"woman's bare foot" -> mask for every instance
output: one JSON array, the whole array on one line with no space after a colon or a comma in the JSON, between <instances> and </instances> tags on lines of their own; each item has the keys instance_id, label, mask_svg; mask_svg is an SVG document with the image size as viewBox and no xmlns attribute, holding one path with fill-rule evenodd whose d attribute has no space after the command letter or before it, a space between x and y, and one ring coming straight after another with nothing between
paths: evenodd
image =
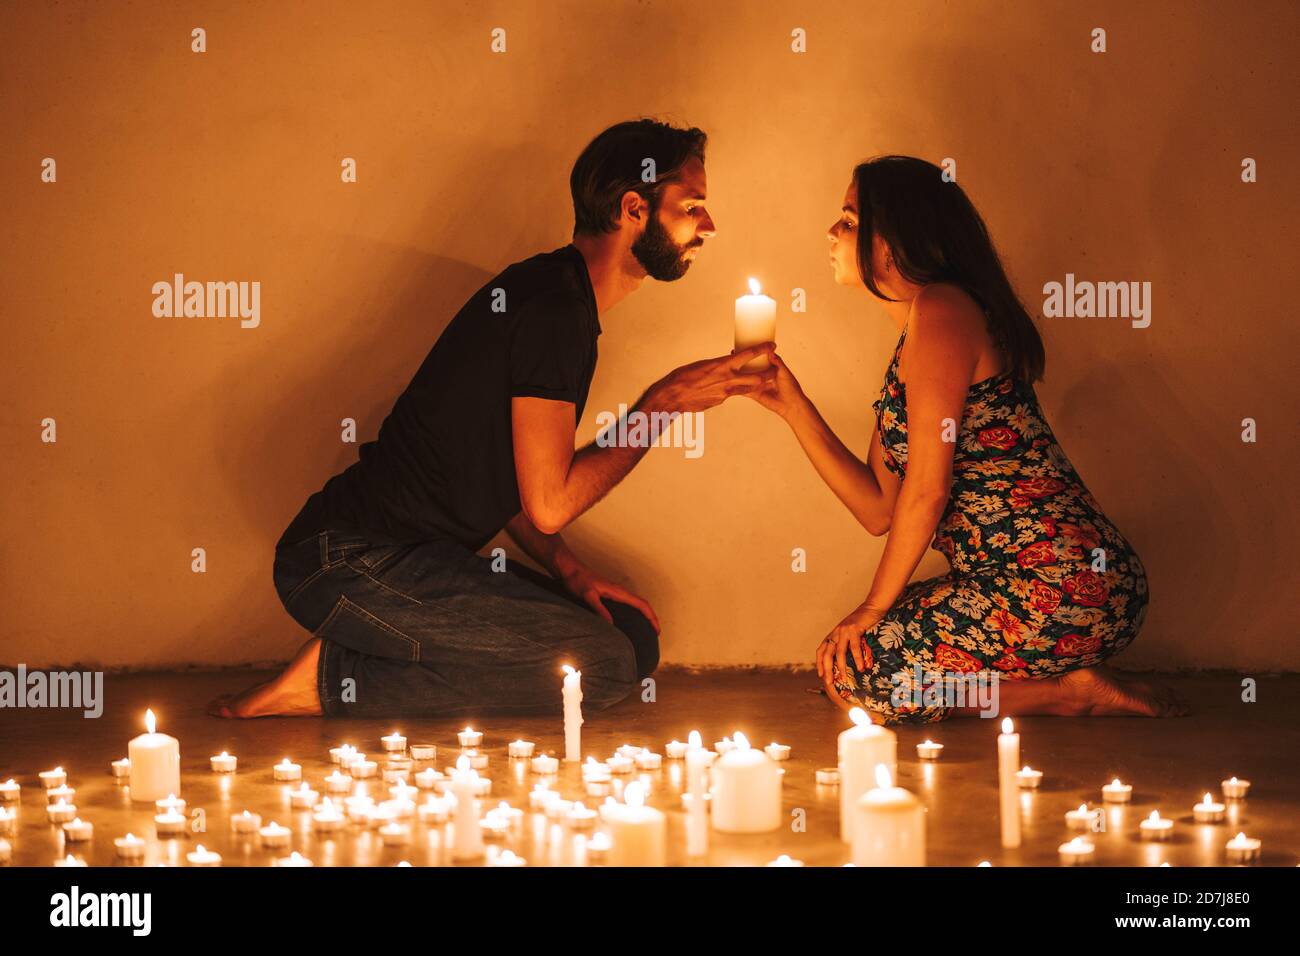
<instances>
[{"instance_id":1,"label":"woman's bare foot","mask_svg":"<svg viewBox=\"0 0 1300 956\"><path fill-rule=\"evenodd\" d=\"M313 638L304 644L295 657L277 677L254 686L238 694L219 696L208 705L209 715L230 718L249 718L267 716L308 716L321 714L317 682L317 667L320 645L320 638Z\"/></svg>"},{"instance_id":2,"label":"woman's bare foot","mask_svg":"<svg viewBox=\"0 0 1300 956\"><path fill-rule=\"evenodd\" d=\"M1190 712L1184 700L1169 687L1155 682L1123 679L1104 665L1067 672L1057 679L1062 702L1077 709L1080 716L1138 716L1165 717L1184 716Z\"/></svg>"}]
</instances>

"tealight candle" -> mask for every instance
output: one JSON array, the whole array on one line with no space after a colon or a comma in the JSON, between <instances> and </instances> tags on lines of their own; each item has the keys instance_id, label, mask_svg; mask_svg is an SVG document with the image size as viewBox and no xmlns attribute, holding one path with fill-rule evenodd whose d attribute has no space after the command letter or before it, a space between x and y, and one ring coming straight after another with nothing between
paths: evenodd
<instances>
[{"instance_id":1,"label":"tealight candle","mask_svg":"<svg viewBox=\"0 0 1300 956\"><path fill-rule=\"evenodd\" d=\"M776 301L762 293L758 281L752 277L747 280L751 293L735 299L735 329L734 342L736 351L775 340L776 314ZM769 367L769 361L765 353L745 364L740 371L747 372L760 371Z\"/></svg>"},{"instance_id":2,"label":"tealight candle","mask_svg":"<svg viewBox=\"0 0 1300 956\"><path fill-rule=\"evenodd\" d=\"M134 860L143 858L147 844L147 841L128 832L125 836L113 839L117 857L126 860Z\"/></svg>"},{"instance_id":3,"label":"tealight candle","mask_svg":"<svg viewBox=\"0 0 1300 956\"><path fill-rule=\"evenodd\" d=\"M409 748L410 756L413 760L420 761L431 761L436 759L437 750L436 745L429 743L422 743L420 744L411 744Z\"/></svg>"},{"instance_id":4,"label":"tealight candle","mask_svg":"<svg viewBox=\"0 0 1300 956\"><path fill-rule=\"evenodd\" d=\"M585 782L609 782L611 774L611 769L607 763L596 761L594 757L588 756L587 761L582 764L582 776Z\"/></svg>"},{"instance_id":5,"label":"tealight candle","mask_svg":"<svg viewBox=\"0 0 1300 956\"><path fill-rule=\"evenodd\" d=\"M315 866L313 862L296 851L294 851L287 857L277 858L273 861L272 865L276 867L310 867Z\"/></svg>"},{"instance_id":6,"label":"tealight candle","mask_svg":"<svg viewBox=\"0 0 1300 956\"><path fill-rule=\"evenodd\" d=\"M11 778L0 784L0 801L5 802L16 802L20 800L21 786L13 779Z\"/></svg>"},{"instance_id":7,"label":"tealight candle","mask_svg":"<svg viewBox=\"0 0 1300 956\"><path fill-rule=\"evenodd\" d=\"M349 772L353 778L358 779L370 778L376 775L378 765L376 761L361 758L352 760L348 768Z\"/></svg>"},{"instance_id":8,"label":"tealight candle","mask_svg":"<svg viewBox=\"0 0 1300 956\"><path fill-rule=\"evenodd\" d=\"M289 790L290 806L295 809L309 809L316 805L319 798L319 793L309 787L305 780L299 788Z\"/></svg>"},{"instance_id":9,"label":"tealight candle","mask_svg":"<svg viewBox=\"0 0 1300 956\"><path fill-rule=\"evenodd\" d=\"M54 803L60 800L70 803L75 802L75 797L76 789L65 785L57 787L51 788L45 791L47 798L47 803Z\"/></svg>"},{"instance_id":10,"label":"tealight candle","mask_svg":"<svg viewBox=\"0 0 1300 956\"><path fill-rule=\"evenodd\" d=\"M1043 776L1042 771L1032 769L1027 765L1015 774L1018 787L1024 790L1032 790L1040 787Z\"/></svg>"},{"instance_id":11,"label":"tealight candle","mask_svg":"<svg viewBox=\"0 0 1300 956\"><path fill-rule=\"evenodd\" d=\"M581 802L576 802L565 815L565 822L574 829L591 829L598 816L598 812L587 807Z\"/></svg>"},{"instance_id":12,"label":"tealight candle","mask_svg":"<svg viewBox=\"0 0 1300 956\"><path fill-rule=\"evenodd\" d=\"M291 830L273 821L258 829L261 846L268 848L280 848L289 846Z\"/></svg>"},{"instance_id":13,"label":"tealight candle","mask_svg":"<svg viewBox=\"0 0 1300 956\"><path fill-rule=\"evenodd\" d=\"M475 770L482 770L487 768L489 761L489 755L476 749L470 748L463 751L463 755L468 758L470 767Z\"/></svg>"},{"instance_id":14,"label":"tealight candle","mask_svg":"<svg viewBox=\"0 0 1300 956\"><path fill-rule=\"evenodd\" d=\"M346 826L347 818L327 797L315 811L312 816L314 830L319 833L330 833L340 831Z\"/></svg>"},{"instance_id":15,"label":"tealight candle","mask_svg":"<svg viewBox=\"0 0 1300 956\"><path fill-rule=\"evenodd\" d=\"M501 801L496 808L493 808L493 812L507 821L509 825L513 827L521 824L524 814L521 809L513 807L505 801Z\"/></svg>"},{"instance_id":16,"label":"tealight candle","mask_svg":"<svg viewBox=\"0 0 1300 956\"><path fill-rule=\"evenodd\" d=\"M585 849L588 863L602 863L607 860L612 847L612 843L608 835L602 832L596 832L586 842Z\"/></svg>"},{"instance_id":17,"label":"tealight candle","mask_svg":"<svg viewBox=\"0 0 1300 956\"><path fill-rule=\"evenodd\" d=\"M401 846L410 844L412 838L410 825L394 821L378 828L383 845L388 846Z\"/></svg>"},{"instance_id":18,"label":"tealight candle","mask_svg":"<svg viewBox=\"0 0 1300 956\"><path fill-rule=\"evenodd\" d=\"M917 754L919 759L928 760L935 760L939 758L944 746L942 743L936 743L928 739L916 745Z\"/></svg>"},{"instance_id":19,"label":"tealight candle","mask_svg":"<svg viewBox=\"0 0 1300 956\"><path fill-rule=\"evenodd\" d=\"M669 759L684 759L688 748L687 744L674 739L674 740L666 744L664 750Z\"/></svg>"},{"instance_id":20,"label":"tealight candle","mask_svg":"<svg viewBox=\"0 0 1300 956\"><path fill-rule=\"evenodd\" d=\"M67 780L67 775L61 766L51 770L39 772L40 781L43 788L48 789L64 786Z\"/></svg>"},{"instance_id":21,"label":"tealight candle","mask_svg":"<svg viewBox=\"0 0 1300 956\"><path fill-rule=\"evenodd\" d=\"M510 829L510 824L508 819L490 809L483 817L480 824L485 839L500 840L505 839Z\"/></svg>"},{"instance_id":22,"label":"tealight candle","mask_svg":"<svg viewBox=\"0 0 1300 956\"><path fill-rule=\"evenodd\" d=\"M1060 845L1058 849L1060 861L1063 865L1085 865L1091 862L1095 853L1095 845L1090 841L1082 837L1074 837L1069 841Z\"/></svg>"},{"instance_id":23,"label":"tealight candle","mask_svg":"<svg viewBox=\"0 0 1300 956\"><path fill-rule=\"evenodd\" d=\"M63 858L55 862L53 866L60 867L85 867L89 865L84 860L74 857L70 853Z\"/></svg>"},{"instance_id":24,"label":"tealight candle","mask_svg":"<svg viewBox=\"0 0 1300 956\"><path fill-rule=\"evenodd\" d=\"M349 821L365 826L369 826L378 814L373 799L368 797L352 797L345 800L346 812Z\"/></svg>"},{"instance_id":25,"label":"tealight candle","mask_svg":"<svg viewBox=\"0 0 1300 956\"><path fill-rule=\"evenodd\" d=\"M544 810L552 801L560 799L561 795L556 791L550 789L542 784L536 784L529 795L529 804L531 809L538 810Z\"/></svg>"},{"instance_id":26,"label":"tealight candle","mask_svg":"<svg viewBox=\"0 0 1300 956\"><path fill-rule=\"evenodd\" d=\"M802 861L796 860L785 854L781 854L775 859L769 862L764 866L773 867L801 867L805 865Z\"/></svg>"},{"instance_id":27,"label":"tealight candle","mask_svg":"<svg viewBox=\"0 0 1300 956\"><path fill-rule=\"evenodd\" d=\"M166 796L158 799L154 801L157 812L163 812L169 810L173 810L179 813L184 813L187 803L183 798L177 797L174 793L170 793Z\"/></svg>"},{"instance_id":28,"label":"tealight candle","mask_svg":"<svg viewBox=\"0 0 1300 956\"><path fill-rule=\"evenodd\" d=\"M1244 863L1258 859L1262 844L1261 840L1247 837L1240 832L1225 844L1225 849L1228 861L1236 863Z\"/></svg>"},{"instance_id":29,"label":"tealight candle","mask_svg":"<svg viewBox=\"0 0 1300 956\"><path fill-rule=\"evenodd\" d=\"M339 764L345 767L350 763L351 756L356 753L356 748L348 744L344 744L338 747L331 748L329 752L333 763Z\"/></svg>"},{"instance_id":30,"label":"tealight candle","mask_svg":"<svg viewBox=\"0 0 1300 956\"><path fill-rule=\"evenodd\" d=\"M1212 800L1210 792L1206 792L1202 802L1193 805L1194 818L1196 822L1205 823L1216 823L1222 821L1224 817L1225 805Z\"/></svg>"},{"instance_id":31,"label":"tealight candle","mask_svg":"<svg viewBox=\"0 0 1300 956\"><path fill-rule=\"evenodd\" d=\"M764 748L764 751L771 760L778 761L784 761L789 759L791 751L791 746L772 742Z\"/></svg>"},{"instance_id":32,"label":"tealight candle","mask_svg":"<svg viewBox=\"0 0 1300 956\"><path fill-rule=\"evenodd\" d=\"M731 738L724 737L720 740L715 742L712 749L721 756L734 748L735 744Z\"/></svg>"},{"instance_id":33,"label":"tealight candle","mask_svg":"<svg viewBox=\"0 0 1300 956\"><path fill-rule=\"evenodd\" d=\"M77 808L74 804L70 804L61 800L53 804L47 805L47 815L49 822L61 824L75 818Z\"/></svg>"},{"instance_id":34,"label":"tealight candle","mask_svg":"<svg viewBox=\"0 0 1300 956\"><path fill-rule=\"evenodd\" d=\"M179 835L183 833L187 819L184 815L173 809L168 809L154 816L156 834L160 837Z\"/></svg>"},{"instance_id":35,"label":"tealight candle","mask_svg":"<svg viewBox=\"0 0 1300 956\"><path fill-rule=\"evenodd\" d=\"M130 770L130 762L129 758L123 758L111 762L111 771L115 779L129 778Z\"/></svg>"},{"instance_id":36,"label":"tealight candle","mask_svg":"<svg viewBox=\"0 0 1300 956\"><path fill-rule=\"evenodd\" d=\"M856 801L855 812L857 818L851 829L852 862L857 866L924 866L926 853L925 824L925 808L912 792L894 785L887 764L876 765L876 787L869 790Z\"/></svg>"},{"instance_id":37,"label":"tealight candle","mask_svg":"<svg viewBox=\"0 0 1300 956\"><path fill-rule=\"evenodd\" d=\"M90 840L93 835L93 824L74 816L73 819L62 824L65 840L73 842L81 842Z\"/></svg>"},{"instance_id":38,"label":"tealight candle","mask_svg":"<svg viewBox=\"0 0 1300 956\"><path fill-rule=\"evenodd\" d=\"M637 753L634 758L635 763L637 768L641 770L652 770L659 769L662 764L662 755L651 751L645 748L641 748Z\"/></svg>"},{"instance_id":39,"label":"tealight candle","mask_svg":"<svg viewBox=\"0 0 1300 956\"><path fill-rule=\"evenodd\" d=\"M508 744L508 756L512 758L528 758L532 756L535 746L534 742L518 739Z\"/></svg>"},{"instance_id":40,"label":"tealight candle","mask_svg":"<svg viewBox=\"0 0 1300 956\"><path fill-rule=\"evenodd\" d=\"M444 779L444 774L434 768L427 768L416 773L414 778L417 788L426 790L433 789L437 781Z\"/></svg>"},{"instance_id":41,"label":"tealight candle","mask_svg":"<svg viewBox=\"0 0 1300 956\"><path fill-rule=\"evenodd\" d=\"M543 775L552 775L558 773L559 762L556 757L545 754L541 754L532 758L530 764L531 770L535 773Z\"/></svg>"},{"instance_id":42,"label":"tealight candle","mask_svg":"<svg viewBox=\"0 0 1300 956\"><path fill-rule=\"evenodd\" d=\"M734 747L720 756L711 771L714 792L711 811L713 828L725 833L746 833L765 832L777 829L781 826L781 776L774 762L760 749L751 748L744 734L737 731L734 737Z\"/></svg>"},{"instance_id":43,"label":"tealight candle","mask_svg":"<svg viewBox=\"0 0 1300 956\"><path fill-rule=\"evenodd\" d=\"M1241 800L1245 799L1251 784L1249 780L1240 780L1234 776L1221 782L1222 791L1225 798L1229 800Z\"/></svg>"},{"instance_id":44,"label":"tealight candle","mask_svg":"<svg viewBox=\"0 0 1300 956\"><path fill-rule=\"evenodd\" d=\"M474 792L475 796L485 796L491 794L492 782L489 777L479 777L475 780L474 787Z\"/></svg>"},{"instance_id":45,"label":"tealight candle","mask_svg":"<svg viewBox=\"0 0 1300 956\"><path fill-rule=\"evenodd\" d=\"M505 849L488 861L488 865L500 867L521 867L526 865L526 860L508 849Z\"/></svg>"},{"instance_id":46,"label":"tealight candle","mask_svg":"<svg viewBox=\"0 0 1300 956\"><path fill-rule=\"evenodd\" d=\"M549 802L545 807L546 816L550 819L562 820L574 806L574 802L563 799L556 799Z\"/></svg>"},{"instance_id":47,"label":"tealight candle","mask_svg":"<svg viewBox=\"0 0 1300 956\"><path fill-rule=\"evenodd\" d=\"M418 820L422 823L438 824L446 822L450 814L450 808L448 799L430 796L425 802L417 807Z\"/></svg>"},{"instance_id":48,"label":"tealight candle","mask_svg":"<svg viewBox=\"0 0 1300 956\"><path fill-rule=\"evenodd\" d=\"M1118 778L1114 778L1111 783L1102 787L1103 802L1114 803L1126 803L1131 800L1132 790L1131 785L1121 783Z\"/></svg>"},{"instance_id":49,"label":"tealight candle","mask_svg":"<svg viewBox=\"0 0 1300 956\"><path fill-rule=\"evenodd\" d=\"M336 770L324 778L324 785L326 793L335 794L343 794L350 793L353 785L353 779L350 774L345 774Z\"/></svg>"},{"instance_id":50,"label":"tealight candle","mask_svg":"<svg viewBox=\"0 0 1300 956\"><path fill-rule=\"evenodd\" d=\"M388 735L381 737L381 742L384 750L388 752L405 752L406 748L407 738L396 731Z\"/></svg>"},{"instance_id":51,"label":"tealight candle","mask_svg":"<svg viewBox=\"0 0 1300 956\"><path fill-rule=\"evenodd\" d=\"M232 773L236 771L237 765L237 757L229 754L223 750L221 754L210 757L210 764L212 772L221 773Z\"/></svg>"},{"instance_id":52,"label":"tealight candle","mask_svg":"<svg viewBox=\"0 0 1300 956\"><path fill-rule=\"evenodd\" d=\"M1080 805L1077 809L1065 812L1065 818L1068 829L1087 830L1093 827L1094 811L1090 810L1085 803Z\"/></svg>"},{"instance_id":53,"label":"tealight candle","mask_svg":"<svg viewBox=\"0 0 1300 956\"><path fill-rule=\"evenodd\" d=\"M837 785L840 781L840 772L838 767L829 767L827 768L818 768L815 772L815 780L818 785L831 786Z\"/></svg>"},{"instance_id":54,"label":"tealight candle","mask_svg":"<svg viewBox=\"0 0 1300 956\"><path fill-rule=\"evenodd\" d=\"M252 813L245 809L241 813L230 817L231 831L238 834L251 834L257 832L261 825L261 814Z\"/></svg>"},{"instance_id":55,"label":"tealight candle","mask_svg":"<svg viewBox=\"0 0 1300 956\"><path fill-rule=\"evenodd\" d=\"M129 792L132 802L151 802L169 793L180 792L180 769L179 744L175 737L156 732L156 719L151 709L147 709L145 719L146 733L133 738L128 745L128 758L130 762Z\"/></svg>"},{"instance_id":56,"label":"tealight candle","mask_svg":"<svg viewBox=\"0 0 1300 956\"><path fill-rule=\"evenodd\" d=\"M221 855L214 851L206 849L202 844L197 844L194 850L186 854L186 858L191 866L201 866L208 867L221 865Z\"/></svg>"},{"instance_id":57,"label":"tealight candle","mask_svg":"<svg viewBox=\"0 0 1300 956\"><path fill-rule=\"evenodd\" d=\"M605 762L611 774L624 774L631 773L635 768L635 762L632 758L616 753Z\"/></svg>"},{"instance_id":58,"label":"tealight candle","mask_svg":"<svg viewBox=\"0 0 1300 956\"><path fill-rule=\"evenodd\" d=\"M1162 841L1168 839L1173 830L1173 819L1161 818L1157 810L1153 810L1149 817L1139 822L1140 836L1145 840Z\"/></svg>"},{"instance_id":59,"label":"tealight candle","mask_svg":"<svg viewBox=\"0 0 1300 956\"><path fill-rule=\"evenodd\" d=\"M406 769L399 769L387 766L381 770L381 777L384 782L388 784L402 784L407 782L410 772Z\"/></svg>"},{"instance_id":60,"label":"tealight candle","mask_svg":"<svg viewBox=\"0 0 1300 956\"><path fill-rule=\"evenodd\" d=\"M851 831L857 819L856 806L861 796L872 787L875 780L875 765L883 763L888 767L891 779L897 778L897 736L893 731L872 722L866 711L859 707L853 707L848 714L853 725L839 734L837 739L839 800L840 804L840 836L843 841L851 842Z\"/></svg>"},{"instance_id":61,"label":"tealight candle","mask_svg":"<svg viewBox=\"0 0 1300 956\"><path fill-rule=\"evenodd\" d=\"M394 800L413 800L415 795L418 793L418 788L404 783L398 783L388 788L390 798Z\"/></svg>"},{"instance_id":62,"label":"tealight candle","mask_svg":"<svg viewBox=\"0 0 1300 956\"><path fill-rule=\"evenodd\" d=\"M467 727L456 735L462 748L478 748L482 742L483 736L482 732L476 731L469 727Z\"/></svg>"},{"instance_id":63,"label":"tealight candle","mask_svg":"<svg viewBox=\"0 0 1300 956\"><path fill-rule=\"evenodd\" d=\"M0 835L13 835L16 829L17 808L11 809L0 806Z\"/></svg>"},{"instance_id":64,"label":"tealight candle","mask_svg":"<svg viewBox=\"0 0 1300 956\"><path fill-rule=\"evenodd\" d=\"M624 744L615 749L615 753L620 756L625 757L632 760L638 752L643 748L630 744Z\"/></svg>"},{"instance_id":65,"label":"tealight candle","mask_svg":"<svg viewBox=\"0 0 1300 956\"><path fill-rule=\"evenodd\" d=\"M279 763L274 765L273 770L274 781L296 781L301 779L301 765L291 762L287 756Z\"/></svg>"}]
</instances>

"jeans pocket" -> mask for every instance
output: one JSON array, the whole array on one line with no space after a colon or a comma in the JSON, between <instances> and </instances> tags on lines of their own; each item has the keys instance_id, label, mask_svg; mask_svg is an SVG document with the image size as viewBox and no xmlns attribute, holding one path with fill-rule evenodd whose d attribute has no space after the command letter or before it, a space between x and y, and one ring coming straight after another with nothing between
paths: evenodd
<instances>
[{"instance_id":1,"label":"jeans pocket","mask_svg":"<svg viewBox=\"0 0 1300 956\"><path fill-rule=\"evenodd\" d=\"M351 600L345 595L341 595L322 624L314 631L314 635L324 640L330 640L362 654L412 662L420 660L420 645L418 641Z\"/></svg>"}]
</instances>

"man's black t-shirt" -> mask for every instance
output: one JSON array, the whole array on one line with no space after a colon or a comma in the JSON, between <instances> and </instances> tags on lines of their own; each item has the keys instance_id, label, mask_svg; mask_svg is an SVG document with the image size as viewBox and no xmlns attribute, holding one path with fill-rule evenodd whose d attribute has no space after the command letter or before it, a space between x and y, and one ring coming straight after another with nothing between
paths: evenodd
<instances>
[{"instance_id":1,"label":"man's black t-shirt","mask_svg":"<svg viewBox=\"0 0 1300 956\"><path fill-rule=\"evenodd\" d=\"M581 418L597 360L598 310L585 261L577 247L571 244L512 264L473 294L445 329L380 427L378 439L359 446L359 460L325 484L281 540L305 537L332 523L351 528L382 542L406 542L452 538L475 551L490 541L520 509L511 430L511 398L529 396L573 402Z\"/></svg>"}]
</instances>

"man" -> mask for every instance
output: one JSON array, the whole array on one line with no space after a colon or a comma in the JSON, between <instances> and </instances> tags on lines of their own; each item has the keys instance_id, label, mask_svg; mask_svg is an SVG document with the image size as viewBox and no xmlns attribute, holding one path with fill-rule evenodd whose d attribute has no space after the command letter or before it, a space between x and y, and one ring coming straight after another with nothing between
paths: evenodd
<instances>
[{"instance_id":1,"label":"man","mask_svg":"<svg viewBox=\"0 0 1300 956\"><path fill-rule=\"evenodd\" d=\"M570 245L514 263L475 293L443 332L382 425L377 440L360 446L359 460L311 496L277 543L274 580L289 615L314 634L284 671L268 683L213 701L208 712L229 717L284 715L368 716L554 713L561 709L561 664L581 669L585 708L602 709L626 697L658 664L658 621L650 605L580 562L559 533L627 475L647 449L592 443L575 452L574 437L595 368L600 317L650 278L670 282L682 277L715 227L705 208L704 133L644 119L617 124L598 135L579 156L570 178L576 221ZM764 385L774 372L741 373L741 365L773 347L769 344L678 368L650 387L631 409L648 415L697 412ZM502 529L551 576L475 554Z\"/></svg>"}]
</instances>

